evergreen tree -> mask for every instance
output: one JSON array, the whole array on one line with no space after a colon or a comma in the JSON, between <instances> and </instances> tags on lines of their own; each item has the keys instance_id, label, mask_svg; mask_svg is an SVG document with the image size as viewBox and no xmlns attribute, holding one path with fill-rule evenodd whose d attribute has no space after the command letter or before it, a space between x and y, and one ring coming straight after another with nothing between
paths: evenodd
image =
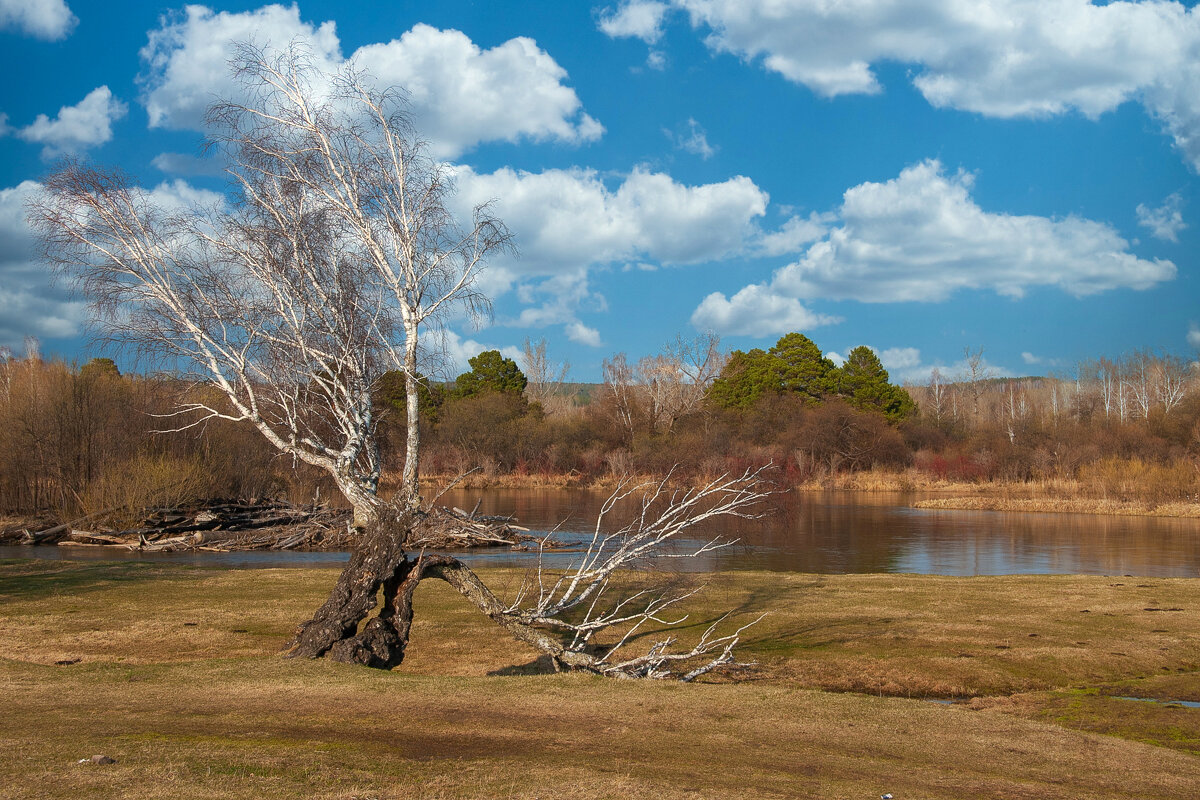
<instances>
[{"instance_id":1,"label":"evergreen tree","mask_svg":"<svg viewBox=\"0 0 1200 800\"><path fill-rule=\"evenodd\" d=\"M833 393L836 389L836 368L832 361L824 357L819 347L810 339L802 334L794 332L783 336L768 353L776 360L781 390L800 393L813 403L818 402L825 396Z\"/></svg>"},{"instance_id":2,"label":"evergreen tree","mask_svg":"<svg viewBox=\"0 0 1200 800\"><path fill-rule=\"evenodd\" d=\"M776 360L763 350L756 348L748 352L734 351L719 376L710 387L708 394L710 401L721 407L744 409L750 408L765 393L779 391L780 381Z\"/></svg>"},{"instance_id":3,"label":"evergreen tree","mask_svg":"<svg viewBox=\"0 0 1200 800\"><path fill-rule=\"evenodd\" d=\"M490 392L520 394L525 390L528 380L513 359L503 357L498 350L488 350L468 360L472 370L457 377L453 393L456 397L465 398Z\"/></svg>"},{"instance_id":4,"label":"evergreen tree","mask_svg":"<svg viewBox=\"0 0 1200 800\"><path fill-rule=\"evenodd\" d=\"M851 351L841 369L837 371L838 393L851 405L859 409L878 412L894 422L912 415L916 409L915 403L904 389L889 383L889 374L874 351L865 346L858 346Z\"/></svg>"}]
</instances>

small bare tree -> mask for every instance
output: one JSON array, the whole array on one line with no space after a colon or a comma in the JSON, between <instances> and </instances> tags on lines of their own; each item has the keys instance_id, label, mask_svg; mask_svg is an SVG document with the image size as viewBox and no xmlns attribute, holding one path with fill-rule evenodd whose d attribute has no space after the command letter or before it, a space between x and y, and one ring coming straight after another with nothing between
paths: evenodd
<instances>
[{"instance_id":1,"label":"small bare tree","mask_svg":"<svg viewBox=\"0 0 1200 800\"><path fill-rule=\"evenodd\" d=\"M602 395L606 403L606 410L621 430L627 445L631 446L633 442L639 405L636 391L634 370L628 363L626 353L618 353L602 362Z\"/></svg>"},{"instance_id":2,"label":"small bare tree","mask_svg":"<svg viewBox=\"0 0 1200 800\"><path fill-rule=\"evenodd\" d=\"M941 424L946 400L947 388L944 376L938 367L934 367L931 371L928 385L929 411L933 414L936 424Z\"/></svg>"},{"instance_id":3,"label":"small bare tree","mask_svg":"<svg viewBox=\"0 0 1200 800\"><path fill-rule=\"evenodd\" d=\"M647 398L651 434L657 431L669 432L679 418L699 407L712 383L719 375L727 360L727 356L720 348L720 337L710 331L690 340L679 336L665 346L660 354L641 358L636 367L636 379L643 387Z\"/></svg>"},{"instance_id":4,"label":"small bare tree","mask_svg":"<svg viewBox=\"0 0 1200 800\"><path fill-rule=\"evenodd\" d=\"M562 397L567 375L570 369L570 363L565 361L560 364L553 363L547 354L547 344L544 338L533 343L527 336L523 344L521 358L521 367L528 380L525 392L529 399L540 404L543 408L548 410L552 400ZM572 398L566 397L567 402Z\"/></svg>"}]
</instances>

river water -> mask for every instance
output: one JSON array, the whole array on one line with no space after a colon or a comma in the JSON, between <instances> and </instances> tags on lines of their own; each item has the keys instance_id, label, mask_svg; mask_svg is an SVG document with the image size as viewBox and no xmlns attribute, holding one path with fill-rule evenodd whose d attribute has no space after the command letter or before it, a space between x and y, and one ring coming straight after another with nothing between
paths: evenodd
<instances>
[{"instance_id":1,"label":"river water","mask_svg":"<svg viewBox=\"0 0 1200 800\"><path fill-rule=\"evenodd\" d=\"M774 498L766 516L756 520L720 519L677 544L680 551L717 536L737 543L695 559L672 559L671 567L697 570L756 569L813 573L913 573L961 576L1011 574L1087 574L1165 577L1200 577L1200 520L1164 518L911 509L912 495L827 492L790 494ZM462 490L447 494L441 502L489 514L514 514L522 525L540 533L557 528L559 538L576 545L587 539L605 494L581 490L522 490ZM140 554L99 547L0 547L0 558L46 557L111 559L119 557L227 567L320 566L344 563L347 554L284 552ZM471 551L461 557L477 566L530 566L537 555L506 550ZM551 565L561 566L578 557L578 550L545 555ZM613 518L606 530L622 521Z\"/></svg>"}]
</instances>

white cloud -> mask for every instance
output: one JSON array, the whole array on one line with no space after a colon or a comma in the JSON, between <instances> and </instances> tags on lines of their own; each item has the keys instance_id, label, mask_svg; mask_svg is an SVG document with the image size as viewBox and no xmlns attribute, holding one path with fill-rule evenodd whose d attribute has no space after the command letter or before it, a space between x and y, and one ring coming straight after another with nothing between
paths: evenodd
<instances>
[{"instance_id":1,"label":"white cloud","mask_svg":"<svg viewBox=\"0 0 1200 800\"><path fill-rule=\"evenodd\" d=\"M611 190L596 172L582 169L548 170L536 174L506 168L483 174L464 166L454 169L459 192L454 202L464 214L479 203L494 200L493 210L513 231L520 258L502 262L525 275L553 275L574 268L628 261L654 261L673 265L713 261L743 249L758 235L755 223L765 212L769 197L747 177L738 176L722 182L691 186L679 183L668 175L636 168Z\"/></svg>"},{"instance_id":2,"label":"white cloud","mask_svg":"<svg viewBox=\"0 0 1200 800\"><path fill-rule=\"evenodd\" d=\"M534 40L524 37L515 38L488 50L482 50L458 30L442 31L420 23L400 38L389 43L364 46L354 54L354 60L383 84L404 86L410 93L418 130L434 144L435 155L453 156L482 141L530 139L578 143L597 140L603 132L602 125L581 110L581 103L573 90L561 83L568 75Z\"/></svg>"},{"instance_id":3,"label":"white cloud","mask_svg":"<svg viewBox=\"0 0 1200 800\"><path fill-rule=\"evenodd\" d=\"M589 327L578 321L574 321L565 327L565 331L568 337L571 341L595 348L600 347L602 343L599 331L593 328Z\"/></svg>"},{"instance_id":4,"label":"white cloud","mask_svg":"<svg viewBox=\"0 0 1200 800\"><path fill-rule=\"evenodd\" d=\"M757 337L773 336L840 322L840 318L814 313L802 305L798 299L777 294L765 285L755 284L743 288L730 299L718 291L708 295L691 315L691 323L697 330L711 330L724 335L743 335Z\"/></svg>"},{"instance_id":5,"label":"white cloud","mask_svg":"<svg viewBox=\"0 0 1200 800\"><path fill-rule=\"evenodd\" d=\"M534 305L506 324L537 326L573 323L577 308L589 304L600 311L605 302L588 288L588 270L609 265L678 265L712 261L746 250L761 235L756 222L765 212L769 197L750 180L740 175L723 182L691 186L676 182L668 175L637 168L612 188L596 172L582 169L554 170L531 173L504 168L492 173L478 173L467 166L454 167L458 192L454 199L457 214L465 220L474 206L493 200L492 209L511 229L520 256L496 258L485 279L504 290L515 284L520 301Z\"/></svg>"},{"instance_id":6,"label":"white cloud","mask_svg":"<svg viewBox=\"0 0 1200 800\"><path fill-rule=\"evenodd\" d=\"M624 0L617 9L605 9L598 17L599 28L607 35L614 38L627 37L638 38L650 44L656 43L661 38L663 18L669 7L667 3L656 0Z\"/></svg>"},{"instance_id":7,"label":"white cloud","mask_svg":"<svg viewBox=\"0 0 1200 800\"><path fill-rule=\"evenodd\" d=\"M894 347L876 351L882 365L889 370L906 369L918 366L922 362L919 349L912 347Z\"/></svg>"},{"instance_id":8,"label":"white cloud","mask_svg":"<svg viewBox=\"0 0 1200 800\"><path fill-rule=\"evenodd\" d=\"M694 27L707 29L706 44L715 51L732 53L826 96L883 91L871 67L888 61L914 65L912 82L931 104L1000 117L1024 117L1078 112L1093 118L1129 100L1139 100L1166 128L1192 165L1200 170L1200 11L1177 2L1113 2L1102 5L1080 0L995 0L984 4L953 0L856 0L847 3L822 0L672 0L672 5L686 10ZM621 9L621 19L656 13L654 25L626 24L609 35L633 35L650 40L660 34L663 15L659 5L636 0Z\"/></svg>"},{"instance_id":9,"label":"white cloud","mask_svg":"<svg viewBox=\"0 0 1200 800\"><path fill-rule=\"evenodd\" d=\"M418 24L398 39L364 46L350 57L383 85L399 85L409 91L414 124L438 157L452 157L484 141L553 140L575 144L597 140L604 128L584 111L574 90L563 84L567 73L532 40L521 36L484 51L462 33ZM297 6L270 5L247 13L216 12L195 4L153 32L141 54L147 68L140 79L152 127L199 129L206 108L218 97L237 97L227 64L232 42L251 40L262 46L282 47L294 41L306 43L317 66L329 71L345 63L333 21L316 26L302 20Z\"/></svg>"},{"instance_id":10,"label":"white cloud","mask_svg":"<svg viewBox=\"0 0 1200 800\"><path fill-rule=\"evenodd\" d=\"M650 50L647 56L646 65L651 70L661 71L665 69L667 64L667 59L665 53L657 50Z\"/></svg>"},{"instance_id":11,"label":"white cloud","mask_svg":"<svg viewBox=\"0 0 1200 800\"><path fill-rule=\"evenodd\" d=\"M676 148L698 156L705 160L709 159L716 153L716 149L709 144L705 131L695 119L689 118L686 124L680 131L674 132L664 128L663 132Z\"/></svg>"},{"instance_id":12,"label":"white cloud","mask_svg":"<svg viewBox=\"0 0 1200 800\"><path fill-rule=\"evenodd\" d=\"M923 363L919 357L911 363L891 365L881 354L881 363L888 369L891 382L895 384L916 385L928 384L934 369L938 370L943 381L954 381L965 380L970 373L970 369L966 359L961 359L948 366L940 361L931 364ZM1015 377L1015 373L1008 369L991 363L984 358L979 365L983 375L993 378L1006 378ZM920 353L912 348L897 348L901 350L911 350Z\"/></svg>"},{"instance_id":13,"label":"white cloud","mask_svg":"<svg viewBox=\"0 0 1200 800\"><path fill-rule=\"evenodd\" d=\"M832 351L827 351L824 355L833 362L835 366L840 367L845 363L845 357L839 353Z\"/></svg>"},{"instance_id":14,"label":"white cloud","mask_svg":"<svg viewBox=\"0 0 1200 800\"><path fill-rule=\"evenodd\" d=\"M127 105L115 98L107 86L100 86L92 91L76 105L62 107L54 120L43 114L38 115L32 124L17 131L17 135L24 140L44 145L43 154L46 158L65 153L72 153L105 143L112 139L112 123L127 114Z\"/></svg>"},{"instance_id":15,"label":"white cloud","mask_svg":"<svg viewBox=\"0 0 1200 800\"><path fill-rule=\"evenodd\" d=\"M757 245L763 256L780 256L802 252L808 244L821 238L827 233L830 223L836 220L836 215L824 215L813 212L807 219L795 216L788 219L779 230L764 234Z\"/></svg>"},{"instance_id":16,"label":"white cloud","mask_svg":"<svg viewBox=\"0 0 1200 800\"><path fill-rule=\"evenodd\" d=\"M56 40L64 38L73 30L78 20L63 0L0 0L0 30L15 29L33 37L48 40Z\"/></svg>"},{"instance_id":17,"label":"white cloud","mask_svg":"<svg viewBox=\"0 0 1200 800\"><path fill-rule=\"evenodd\" d=\"M84 304L71 298L67 288L57 284L45 264L36 257L36 240L25 219L26 203L40 191L40 185L32 181L25 181L15 187L0 190L0 345L17 349L27 335L45 338L65 337L77 334L85 318Z\"/></svg>"},{"instance_id":18,"label":"white cloud","mask_svg":"<svg viewBox=\"0 0 1200 800\"><path fill-rule=\"evenodd\" d=\"M1041 364L1043 360L1042 358L1037 356L1030 352L1021 352L1022 361L1027 365L1034 365Z\"/></svg>"},{"instance_id":19,"label":"white cloud","mask_svg":"<svg viewBox=\"0 0 1200 800\"><path fill-rule=\"evenodd\" d=\"M1139 259L1128 251L1128 243L1108 225L1072 216L1064 219L987 213L969 197L973 178L967 174L945 175L940 162L929 160L904 169L898 177L884 183L865 183L847 190L839 214L842 225L811 246L802 258L776 272L771 289L798 298L852 299L865 302L942 301L962 289L991 289L1004 296L1021 297L1031 287L1052 286L1079 297L1117 288L1146 289L1174 277L1177 269L1171 261Z\"/></svg>"},{"instance_id":20,"label":"white cloud","mask_svg":"<svg viewBox=\"0 0 1200 800\"><path fill-rule=\"evenodd\" d=\"M218 98L235 98L238 89L230 73L228 61L232 54L231 45L237 42L251 41L260 46L284 47L294 41L308 45L313 64L325 70L335 69L342 61L339 42L334 22L326 22L316 27L300 20L298 6L270 5L245 13L215 12L203 5L188 5L183 12L164 18L161 28L148 32L148 42L140 52L145 69L139 77L150 126L180 129L201 129L207 107Z\"/></svg>"},{"instance_id":21,"label":"white cloud","mask_svg":"<svg viewBox=\"0 0 1200 800\"><path fill-rule=\"evenodd\" d=\"M60 282L38 255L37 238L26 219L27 204L41 192L41 185L33 181L25 181L14 188L0 189L0 345L15 347L28 335L44 338L70 337L78 334L88 320L86 300L74 296L70 276L66 274ZM224 195L192 186L181 180L162 183L147 191L148 200L160 207L173 210L200 205L212 206L224 203Z\"/></svg>"},{"instance_id":22,"label":"white cloud","mask_svg":"<svg viewBox=\"0 0 1200 800\"><path fill-rule=\"evenodd\" d=\"M1160 207L1151 209L1143 204L1139 204L1136 209L1136 214L1139 225L1148 229L1155 238L1166 241L1178 242L1178 232L1188 227L1182 217L1182 199L1180 193L1173 193L1167 197Z\"/></svg>"},{"instance_id":23,"label":"white cloud","mask_svg":"<svg viewBox=\"0 0 1200 800\"><path fill-rule=\"evenodd\" d=\"M1198 326L1193 322L1189 327L1189 328L1186 338L1188 345L1194 348L1200 350L1200 326Z\"/></svg>"},{"instance_id":24,"label":"white cloud","mask_svg":"<svg viewBox=\"0 0 1200 800\"><path fill-rule=\"evenodd\" d=\"M148 192L148 198L155 206L170 212L193 208L214 207L223 205L226 201L225 194L195 187L181 179L162 182Z\"/></svg>"}]
</instances>

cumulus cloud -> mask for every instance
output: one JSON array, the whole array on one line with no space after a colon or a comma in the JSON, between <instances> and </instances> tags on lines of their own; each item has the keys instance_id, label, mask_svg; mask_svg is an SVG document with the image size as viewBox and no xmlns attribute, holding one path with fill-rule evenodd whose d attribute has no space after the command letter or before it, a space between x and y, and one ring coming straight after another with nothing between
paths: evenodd
<instances>
[{"instance_id":1,"label":"cumulus cloud","mask_svg":"<svg viewBox=\"0 0 1200 800\"><path fill-rule=\"evenodd\" d=\"M565 331L569 339L574 342L595 348L600 347L602 343L599 331L593 328L589 327L578 321L573 321L565 327Z\"/></svg>"},{"instance_id":2,"label":"cumulus cloud","mask_svg":"<svg viewBox=\"0 0 1200 800\"><path fill-rule=\"evenodd\" d=\"M919 349L911 347L899 347L889 348L881 351L872 345L865 345L877 355L883 367L891 372L902 370L921 369L921 358ZM840 367L845 361L845 357L837 352L831 351L824 355ZM895 375L892 375L893 380L897 379Z\"/></svg>"},{"instance_id":3,"label":"cumulus cloud","mask_svg":"<svg viewBox=\"0 0 1200 800\"><path fill-rule=\"evenodd\" d=\"M0 0L0 30L16 30L33 37L48 40L59 40L69 35L77 23L77 19L63 0Z\"/></svg>"},{"instance_id":4,"label":"cumulus cloud","mask_svg":"<svg viewBox=\"0 0 1200 800\"><path fill-rule=\"evenodd\" d=\"M193 208L210 208L223 205L227 199L222 193L195 187L180 178L158 184L148 192L149 199L155 206L170 212L181 211Z\"/></svg>"},{"instance_id":5,"label":"cumulus cloud","mask_svg":"<svg viewBox=\"0 0 1200 800\"><path fill-rule=\"evenodd\" d=\"M459 192L454 202L465 212L479 203L494 200L493 210L512 230L521 256L510 265L525 274L543 275L558 274L566 268L650 259L665 264L684 264L715 260L741 250L757 235L755 221L764 214L770 197L747 177L738 176L722 182L690 186L675 181L669 175L636 168L612 190L595 171L575 168L531 173L505 167L492 173L479 173L463 165L454 171Z\"/></svg>"},{"instance_id":6,"label":"cumulus cloud","mask_svg":"<svg viewBox=\"0 0 1200 800\"><path fill-rule=\"evenodd\" d=\"M495 259L486 279L498 286L517 286L519 300L533 305L508 323L526 326L575 323L574 314L583 304L602 310L604 300L588 289L588 270L609 265L679 265L713 261L748 248L760 235L756 222L765 212L769 197L748 178L738 176L716 184L684 185L667 175L638 168L610 187L595 171L581 169L547 170L536 174L506 168L482 174L464 165L454 169L458 192L454 200L457 213L464 219L477 204L493 201L493 210L511 229L520 256Z\"/></svg>"},{"instance_id":7,"label":"cumulus cloud","mask_svg":"<svg viewBox=\"0 0 1200 800\"><path fill-rule=\"evenodd\" d=\"M1188 345L1194 348L1200 350L1200 326L1194 323L1192 323L1189 328L1186 338Z\"/></svg>"},{"instance_id":8,"label":"cumulus cloud","mask_svg":"<svg viewBox=\"0 0 1200 800\"><path fill-rule=\"evenodd\" d=\"M650 44L656 43L661 37L664 16L670 7L667 3L656 0L625 0L616 9L606 8L598 17L598 26L604 33L613 38L628 37L638 38Z\"/></svg>"},{"instance_id":9,"label":"cumulus cloud","mask_svg":"<svg viewBox=\"0 0 1200 800\"><path fill-rule=\"evenodd\" d=\"M836 215L820 214L814 212L807 218L792 216L778 230L765 233L758 243L758 248L763 256L777 256L795 254L803 251L806 245L824 237L828 230L830 223L836 220Z\"/></svg>"},{"instance_id":10,"label":"cumulus cloud","mask_svg":"<svg viewBox=\"0 0 1200 800\"><path fill-rule=\"evenodd\" d=\"M38 115L34 122L16 132L19 137L27 141L43 144L43 157L52 157L65 153L73 153L109 142L112 138L112 123L126 115L128 106L114 97L107 86L100 86L92 91L76 105L62 107L55 118L51 119L45 114Z\"/></svg>"},{"instance_id":11,"label":"cumulus cloud","mask_svg":"<svg viewBox=\"0 0 1200 800\"><path fill-rule=\"evenodd\" d=\"M892 347L881 351L874 348L883 366L889 370L906 369L916 367L921 363L920 349L912 347Z\"/></svg>"},{"instance_id":12,"label":"cumulus cloud","mask_svg":"<svg viewBox=\"0 0 1200 800\"><path fill-rule=\"evenodd\" d=\"M1155 238L1166 241L1177 242L1179 232L1187 227L1182 218L1182 199L1180 193L1174 193L1167 197L1163 204L1157 208L1150 208L1143 204L1139 204L1136 209L1136 214L1139 225L1148 229Z\"/></svg>"},{"instance_id":13,"label":"cumulus cloud","mask_svg":"<svg viewBox=\"0 0 1200 800\"><path fill-rule=\"evenodd\" d=\"M677 149L699 156L706 161L716 153L716 148L709 144L705 130L695 119L689 118L686 125L675 131L663 128L663 132Z\"/></svg>"},{"instance_id":14,"label":"cumulus cloud","mask_svg":"<svg viewBox=\"0 0 1200 800\"><path fill-rule=\"evenodd\" d=\"M1021 353L1022 360L1027 365L1036 365L1042 363L1043 359L1030 352L1025 351Z\"/></svg>"},{"instance_id":15,"label":"cumulus cloud","mask_svg":"<svg viewBox=\"0 0 1200 800\"><path fill-rule=\"evenodd\" d=\"M784 296L761 284L755 284L743 288L730 299L718 291L708 295L691 315L691 323L697 330L711 330L726 335L743 335L755 337L773 336L841 322L840 318L814 313L793 297Z\"/></svg>"},{"instance_id":16,"label":"cumulus cloud","mask_svg":"<svg viewBox=\"0 0 1200 800\"><path fill-rule=\"evenodd\" d=\"M714 51L732 53L826 96L883 91L872 67L885 61L915 65L912 82L931 104L1000 117L1024 117L1078 112L1094 118L1129 100L1138 100L1164 125L1193 167L1200 169L1200 11L1177 2L1114 2L1101 5L1079 0L997 0L984 4L947 0L861 0L833 3L822 0L672 0L672 5L686 11L694 28L707 30L706 43ZM621 7L620 19L645 18L656 12L655 25L600 26L611 35L639 36L650 41L662 30L662 4L635 0Z\"/></svg>"},{"instance_id":17,"label":"cumulus cloud","mask_svg":"<svg viewBox=\"0 0 1200 800\"><path fill-rule=\"evenodd\" d=\"M42 189L35 181L25 181L14 187L0 190L0 345L17 349L27 335L42 338L68 337L77 334L85 318L84 304L71 298L66 288L57 284L36 255L36 240L25 219L26 203Z\"/></svg>"},{"instance_id":18,"label":"cumulus cloud","mask_svg":"<svg viewBox=\"0 0 1200 800\"><path fill-rule=\"evenodd\" d=\"M452 157L484 141L551 140L575 144L596 140L604 133L602 125L584 112L575 91L563 83L568 73L530 38L518 37L484 51L462 33L418 24L398 39L364 46L349 57L384 86L399 85L409 91L414 122L438 157ZM271 5L243 13L219 12L194 4L150 34L141 54L146 66L140 80L151 127L198 129L207 106L216 98L238 96L227 66L231 43L250 40L262 46L283 47L296 40L307 45L315 65L330 71L345 63L333 21L315 25L302 20L297 6Z\"/></svg>"},{"instance_id":19,"label":"cumulus cloud","mask_svg":"<svg viewBox=\"0 0 1200 800\"><path fill-rule=\"evenodd\" d=\"M1063 219L990 213L980 208L970 196L973 177L965 172L947 176L939 162L931 160L908 167L896 178L883 183L865 183L847 190L838 215L842 224L809 248L803 257L775 273L772 288L798 298L852 299L865 302L942 301L962 289L988 289L1016 299L1031 287L1052 286L1079 297L1117 288L1146 289L1174 277L1177 269L1171 261L1140 259L1128 251L1128 243L1106 224L1072 216Z\"/></svg>"}]
</instances>

